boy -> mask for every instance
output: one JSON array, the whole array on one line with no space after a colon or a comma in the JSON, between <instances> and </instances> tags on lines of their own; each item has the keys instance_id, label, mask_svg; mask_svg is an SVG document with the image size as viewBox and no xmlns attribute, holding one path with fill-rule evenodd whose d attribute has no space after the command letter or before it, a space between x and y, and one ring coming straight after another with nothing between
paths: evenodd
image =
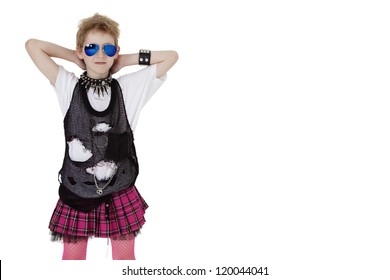
<instances>
[{"instance_id":1,"label":"boy","mask_svg":"<svg viewBox=\"0 0 390 280\"><path fill-rule=\"evenodd\" d=\"M120 49L118 44L119 24L104 15L97 14L80 22L76 40L76 50L71 50L52 43L34 39L26 41L27 52L37 67L52 84L56 92L64 118L66 147L63 165L59 173L59 199L49 225L54 240L64 240L64 249L62 259L86 259L88 238L93 236L110 238L112 246L112 259L135 259L134 248L134 239L144 223L144 213L148 206L134 185L138 172L138 163L133 140L133 134L141 109L166 79L166 72L176 63L178 56L175 51L152 51L142 50L137 54L119 54ZM56 63L53 57L73 62L85 71L79 78ZM110 76L124 67L137 64L148 66L140 70L115 79Z\"/></svg>"}]
</instances>

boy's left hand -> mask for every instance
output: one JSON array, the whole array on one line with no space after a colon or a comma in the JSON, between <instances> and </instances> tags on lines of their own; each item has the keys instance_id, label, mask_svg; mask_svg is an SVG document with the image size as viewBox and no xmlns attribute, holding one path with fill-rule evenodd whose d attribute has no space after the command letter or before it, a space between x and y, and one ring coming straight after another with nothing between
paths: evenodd
<instances>
[{"instance_id":1,"label":"boy's left hand","mask_svg":"<svg viewBox=\"0 0 390 280\"><path fill-rule=\"evenodd\" d=\"M117 73L122 67L122 62L121 64L122 56L123 55L118 55L116 59L115 59L113 64L110 70L110 73L113 74Z\"/></svg>"}]
</instances>

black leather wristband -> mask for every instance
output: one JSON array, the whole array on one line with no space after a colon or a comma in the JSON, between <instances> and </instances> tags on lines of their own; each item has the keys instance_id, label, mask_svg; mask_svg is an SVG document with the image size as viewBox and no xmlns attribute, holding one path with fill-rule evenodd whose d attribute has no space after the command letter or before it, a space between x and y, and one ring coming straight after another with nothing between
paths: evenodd
<instances>
[{"instance_id":1,"label":"black leather wristband","mask_svg":"<svg viewBox=\"0 0 390 280\"><path fill-rule=\"evenodd\" d=\"M138 59L139 65L150 65L151 55L151 51L149 50L148 50L143 49L139 50L139 61Z\"/></svg>"}]
</instances>

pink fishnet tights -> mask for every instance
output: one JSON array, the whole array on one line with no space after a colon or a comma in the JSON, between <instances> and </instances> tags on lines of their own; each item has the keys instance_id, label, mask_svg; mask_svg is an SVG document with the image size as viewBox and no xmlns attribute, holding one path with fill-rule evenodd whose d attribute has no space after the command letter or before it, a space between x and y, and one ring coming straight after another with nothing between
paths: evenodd
<instances>
[{"instance_id":1,"label":"pink fishnet tights","mask_svg":"<svg viewBox=\"0 0 390 280\"><path fill-rule=\"evenodd\" d=\"M135 239L133 233L128 235L122 236L115 238L111 238L112 252L112 260L135 260L134 245ZM77 240L71 240L64 238L64 248L63 253L62 260L86 260L87 249L88 241L88 237L84 238L77 238Z\"/></svg>"},{"instance_id":2,"label":"pink fishnet tights","mask_svg":"<svg viewBox=\"0 0 390 280\"><path fill-rule=\"evenodd\" d=\"M133 234L128 234L130 235L121 236L117 238L111 238L112 252L112 259L115 260L135 260L135 255L134 251L135 239Z\"/></svg>"},{"instance_id":3,"label":"pink fishnet tights","mask_svg":"<svg viewBox=\"0 0 390 280\"><path fill-rule=\"evenodd\" d=\"M73 240L70 238L64 237L64 248L63 253L62 260L86 260L87 247L88 241L88 237L82 238L73 239Z\"/></svg>"}]
</instances>

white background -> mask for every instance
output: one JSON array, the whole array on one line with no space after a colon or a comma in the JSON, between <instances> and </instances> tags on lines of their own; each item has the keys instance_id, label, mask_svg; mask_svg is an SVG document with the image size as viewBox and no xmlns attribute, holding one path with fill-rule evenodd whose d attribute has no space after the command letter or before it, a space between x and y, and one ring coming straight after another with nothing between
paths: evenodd
<instances>
[{"instance_id":1,"label":"white background","mask_svg":"<svg viewBox=\"0 0 390 280\"><path fill-rule=\"evenodd\" d=\"M121 274L125 266L204 268L211 270L218 266L267 266L271 276L238 276L233 279L389 279L389 202L390 132L389 88L390 62L390 8L386 1L248 1L91 1L35 1L8 1L2 8L1 27L1 151L0 256L4 279L86 279L126 279ZM107 15L120 23L121 31L120 44L122 53L135 53L141 48L156 50L175 49L181 58L168 74L168 79L143 110L135 134L141 171L136 185L150 206L146 215L147 222L136 242L136 262L113 262L105 240L95 239L89 242L88 262L61 262L62 245L49 242L48 223L58 197L57 173L62 163L64 148L61 112L53 90L42 74L38 72L25 51L24 44L28 38L37 38L74 48L78 21L97 12ZM78 75L81 71L69 63L57 61ZM186 277L192 279L219 278L210 274L204 277ZM122 70L120 74L137 70L135 66Z\"/></svg>"}]
</instances>

